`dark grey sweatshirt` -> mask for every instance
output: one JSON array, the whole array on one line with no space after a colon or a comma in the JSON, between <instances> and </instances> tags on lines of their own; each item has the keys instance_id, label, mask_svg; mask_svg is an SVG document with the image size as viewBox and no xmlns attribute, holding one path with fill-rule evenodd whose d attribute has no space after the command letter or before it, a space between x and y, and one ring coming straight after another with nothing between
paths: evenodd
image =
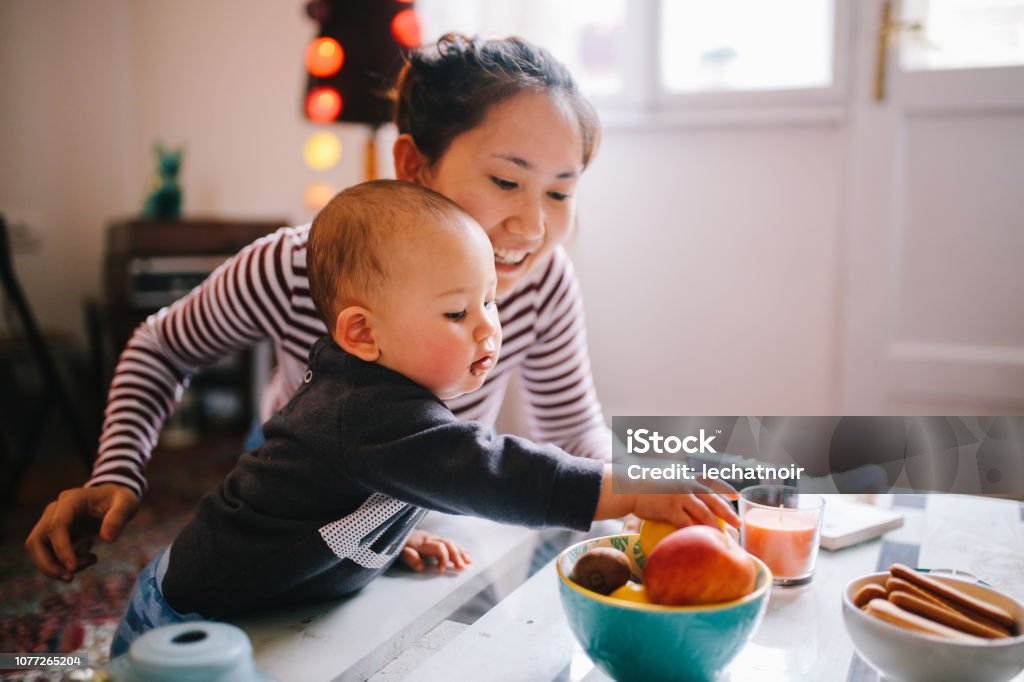
<instances>
[{"instance_id":1,"label":"dark grey sweatshirt","mask_svg":"<svg viewBox=\"0 0 1024 682\"><path fill-rule=\"evenodd\" d=\"M260 608L338 597L363 587L393 562L425 510L480 516L503 522L534 527L554 526L589 529L597 504L603 469L602 462L570 456L553 445L540 445L512 436L496 436L481 424L458 421L437 397L400 374L346 354L327 336L312 347L306 380L287 406L265 424L266 444L258 450L243 455L225 481L201 500L194 517L173 542L162 594L175 611L220 619Z\"/></svg>"}]
</instances>

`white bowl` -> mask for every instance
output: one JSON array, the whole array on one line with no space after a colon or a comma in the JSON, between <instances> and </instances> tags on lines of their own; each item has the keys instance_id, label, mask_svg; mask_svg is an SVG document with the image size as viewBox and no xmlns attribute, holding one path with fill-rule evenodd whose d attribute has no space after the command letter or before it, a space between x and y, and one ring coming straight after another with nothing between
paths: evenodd
<instances>
[{"instance_id":1,"label":"white bowl","mask_svg":"<svg viewBox=\"0 0 1024 682\"><path fill-rule=\"evenodd\" d=\"M956 587L965 592L1000 606L1012 614L1017 622L1017 636L974 643L956 642L899 627L869 614L853 605L853 596L865 585L871 583L883 586L890 573L880 572L858 578L847 584L842 599L844 623L857 653L889 680L904 682L998 682L1012 679L1024 669L1024 604L1006 595L980 584L932 574L932 578Z\"/></svg>"}]
</instances>

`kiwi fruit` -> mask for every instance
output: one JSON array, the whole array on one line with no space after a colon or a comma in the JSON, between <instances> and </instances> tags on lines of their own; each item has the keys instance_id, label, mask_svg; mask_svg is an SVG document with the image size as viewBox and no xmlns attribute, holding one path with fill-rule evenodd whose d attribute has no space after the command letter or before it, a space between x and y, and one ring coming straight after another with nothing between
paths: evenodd
<instances>
[{"instance_id":1,"label":"kiwi fruit","mask_svg":"<svg viewBox=\"0 0 1024 682\"><path fill-rule=\"evenodd\" d=\"M606 596L629 581L631 573L628 557L622 551L609 547L597 547L582 555L576 562L572 570L571 579L578 584L586 588Z\"/></svg>"}]
</instances>

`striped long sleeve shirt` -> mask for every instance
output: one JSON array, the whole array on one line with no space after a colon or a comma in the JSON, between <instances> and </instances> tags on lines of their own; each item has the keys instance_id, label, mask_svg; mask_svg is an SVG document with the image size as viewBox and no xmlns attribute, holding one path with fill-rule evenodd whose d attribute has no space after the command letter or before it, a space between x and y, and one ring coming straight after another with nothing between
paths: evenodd
<instances>
[{"instance_id":1,"label":"striped long sleeve shirt","mask_svg":"<svg viewBox=\"0 0 1024 682\"><path fill-rule=\"evenodd\" d=\"M270 338L275 349L276 368L262 399L261 416L264 420L283 406L302 382L311 346L327 331L310 298L306 266L306 248L310 224L285 228L254 242L223 264L208 279L182 299L150 316L134 333L120 357L110 388L97 459L88 486L114 482L128 487L141 497L146 486L145 469L161 428L195 373L232 353ZM593 385L586 342L582 302L576 277L566 252L559 246L548 261L527 275L515 291L497 302L503 330L503 353L480 390L446 402L457 417L493 426L511 376L520 373L533 439L553 443L573 455L610 460L611 440Z\"/></svg>"}]
</instances>

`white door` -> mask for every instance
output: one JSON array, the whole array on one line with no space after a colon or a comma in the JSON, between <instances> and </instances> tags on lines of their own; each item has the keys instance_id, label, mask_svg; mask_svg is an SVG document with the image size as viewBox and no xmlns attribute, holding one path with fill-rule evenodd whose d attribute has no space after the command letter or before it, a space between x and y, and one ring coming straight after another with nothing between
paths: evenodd
<instances>
[{"instance_id":1,"label":"white door","mask_svg":"<svg viewBox=\"0 0 1024 682\"><path fill-rule=\"evenodd\" d=\"M1024 414L1024 0L865 0L857 30L858 59L850 163L849 219L844 246L844 339L841 407L844 413L933 414ZM880 25L888 5L893 21L921 22L921 30L890 26L883 99L875 99Z\"/></svg>"}]
</instances>

